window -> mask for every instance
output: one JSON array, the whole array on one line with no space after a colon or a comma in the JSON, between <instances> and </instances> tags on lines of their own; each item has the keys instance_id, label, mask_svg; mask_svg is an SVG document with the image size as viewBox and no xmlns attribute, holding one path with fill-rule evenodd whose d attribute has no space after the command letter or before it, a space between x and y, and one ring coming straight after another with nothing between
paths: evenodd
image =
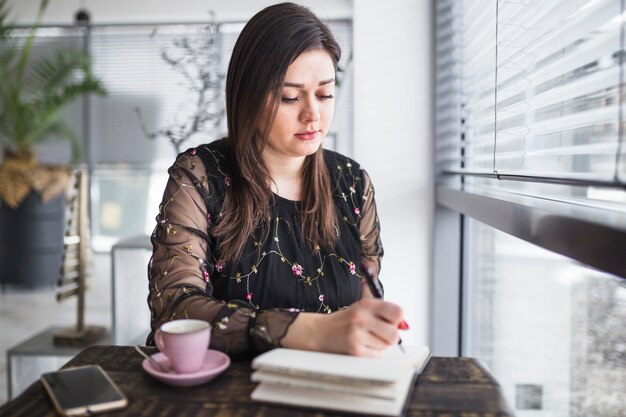
<instances>
[{"instance_id":1,"label":"window","mask_svg":"<svg viewBox=\"0 0 626 417\"><path fill-rule=\"evenodd\" d=\"M519 416L618 416L626 406L626 399L613 393L626 390L626 333L617 326L626 316L626 151L624 147L624 2L612 0L557 1L463 0L436 2L436 102L437 226L432 339L434 353L471 355L483 358L501 383L510 404ZM451 253L459 262L449 263Z\"/></svg>"},{"instance_id":2,"label":"window","mask_svg":"<svg viewBox=\"0 0 626 417\"><path fill-rule=\"evenodd\" d=\"M626 282L612 275L600 272L509 235L475 220L469 220L467 225L468 247L467 256L463 354L483 359L497 378L510 404L520 417L540 415L561 416L617 416L623 413L624 407L623 389L626 385L625 333L622 326L626 319Z\"/></svg>"}]
</instances>

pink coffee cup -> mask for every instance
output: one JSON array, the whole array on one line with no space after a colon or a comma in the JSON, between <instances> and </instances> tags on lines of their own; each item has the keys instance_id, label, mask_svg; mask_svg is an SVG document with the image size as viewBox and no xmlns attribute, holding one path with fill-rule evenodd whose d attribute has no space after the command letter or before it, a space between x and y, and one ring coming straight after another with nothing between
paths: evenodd
<instances>
[{"instance_id":1,"label":"pink coffee cup","mask_svg":"<svg viewBox=\"0 0 626 417\"><path fill-rule=\"evenodd\" d=\"M201 370L210 343L211 327L209 323L203 320L185 319L175 320L162 324L155 334L155 342L158 348L169 360L170 368L179 373L192 373Z\"/></svg>"}]
</instances>

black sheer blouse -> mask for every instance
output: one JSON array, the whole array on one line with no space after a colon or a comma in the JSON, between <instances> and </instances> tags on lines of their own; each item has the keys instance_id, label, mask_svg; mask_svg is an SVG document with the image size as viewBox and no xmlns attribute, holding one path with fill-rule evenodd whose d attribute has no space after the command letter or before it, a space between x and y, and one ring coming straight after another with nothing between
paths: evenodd
<instances>
[{"instance_id":1,"label":"black sheer blouse","mask_svg":"<svg viewBox=\"0 0 626 417\"><path fill-rule=\"evenodd\" d=\"M277 346L300 311L330 313L346 308L360 298L362 284L361 265L371 270L377 279L383 252L379 236L379 226L374 197L374 189L366 172L354 161L335 152L324 150L325 161L331 176L332 193L339 222L338 237L335 247L312 251L300 228L299 215L300 203L275 195L268 237L262 241L260 229L250 237L238 262L225 263L220 257L219 244L210 234L211 226L219 221L222 204L229 182L228 143L226 138L180 153L169 172L169 177L152 238L153 254L149 269L149 304L152 315L151 324L153 331L164 322L179 318L199 318L213 323L211 348L221 350L235 357L249 357ZM152 333L147 342L152 343Z\"/></svg>"}]
</instances>

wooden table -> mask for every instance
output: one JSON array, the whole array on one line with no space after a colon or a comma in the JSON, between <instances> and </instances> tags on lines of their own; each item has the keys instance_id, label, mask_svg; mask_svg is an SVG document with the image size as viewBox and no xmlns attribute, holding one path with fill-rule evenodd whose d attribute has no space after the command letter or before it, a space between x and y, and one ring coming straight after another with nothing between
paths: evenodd
<instances>
[{"instance_id":1,"label":"wooden table","mask_svg":"<svg viewBox=\"0 0 626 417\"><path fill-rule=\"evenodd\" d=\"M85 349L63 367L97 364L102 366L128 397L129 405L123 410L99 415L105 416L152 417L232 416L237 417L339 417L347 414L293 408L255 403L250 400L250 394L256 384L249 381L250 371L250 362L234 362L226 372L207 384L184 388L168 386L150 377L141 367L142 358L129 346L94 346ZM412 417L456 416L487 417L501 417L513 415L508 409L499 386L487 370L476 359L433 357L417 381L406 415ZM17 398L0 407L0 417L52 417L56 414L40 382L35 382Z\"/></svg>"}]
</instances>

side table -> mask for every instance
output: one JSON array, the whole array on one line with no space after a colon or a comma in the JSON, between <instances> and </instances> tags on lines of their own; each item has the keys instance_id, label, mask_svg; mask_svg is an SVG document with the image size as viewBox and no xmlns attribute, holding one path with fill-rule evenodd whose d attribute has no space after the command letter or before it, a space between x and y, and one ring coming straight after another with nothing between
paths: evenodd
<instances>
[{"instance_id":1,"label":"side table","mask_svg":"<svg viewBox=\"0 0 626 417\"><path fill-rule=\"evenodd\" d=\"M152 246L149 236L142 235L123 239L114 244L111 250L112 268L112 330L115 344L122 345L145 344L146 338L150 330L150 312L147 302L149 292L148 287L147 267L152 253Z\"/></svg>"},{"instance_id":2,"label":"side table","mask_svg":"<svg viewBox=\"0 0 626 417\"><path fill-rule=\"evenodd\" d=\"M53 334L65 328L58 326L54 326L41 331L25 341L7 350L7 383L9 400L19 395L22 391L39 378L42 373L57 370L87 346L58 346L53 344ZM96 343L102 344L112 344L112 339L109 332L105 337Z\"/></svg>"}]
</instances>

